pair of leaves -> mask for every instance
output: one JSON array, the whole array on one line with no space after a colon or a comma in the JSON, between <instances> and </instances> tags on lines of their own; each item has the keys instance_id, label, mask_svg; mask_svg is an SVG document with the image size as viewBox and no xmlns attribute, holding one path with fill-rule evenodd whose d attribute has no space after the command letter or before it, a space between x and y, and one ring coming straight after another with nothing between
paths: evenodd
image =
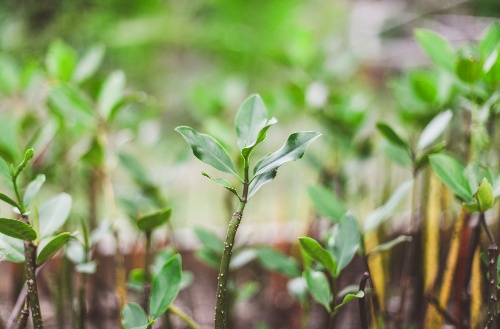
<instances>
[{"instance_id":1,"label":"pair of leaves","mask_svg":"<svg viewBox=\"0 0 500 329\"><path fill-rule=\"evenodd\" d=\"M299 241L302 252L310 258L321 264L334 278L339 276L342 270L350 263L360 246L361 236L356 219L349 211L343 216L338 225L336 233L328 240L328 249L324 248L314 239L307 237L300 237Z\"/></svg>"},{"instance_id":2,"label":"pair of leaves","mask_svg":"<svg viewBox=\"0 0 500 329\"><path fill-rule=\"evenodd\" d=\"M142 307L134 303L127 303L122 310L122 324L125 329L131 329L146 328L165 312L170 306L179 293L182 280L181 260L181 256L178 254L170 258L163 266L152 282L149 311L150 315L150 320Z\"/></svg>"}]
</instances>

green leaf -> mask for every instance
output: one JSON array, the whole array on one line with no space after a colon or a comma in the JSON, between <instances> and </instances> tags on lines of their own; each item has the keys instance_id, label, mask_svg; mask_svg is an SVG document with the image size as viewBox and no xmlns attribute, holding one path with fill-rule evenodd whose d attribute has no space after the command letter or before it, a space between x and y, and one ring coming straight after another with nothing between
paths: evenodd
<instances>
[{"instance_id":1,"label":"green leaf","mask_svg":"<svg viewBox=\"0 0 500 329\"><path fill-rule=\"evenodd\" d=\"M460 55L456 64L455 71L457 76L463 81L470 84L474 83L481 77L482 71L483 66L480 58L471 54L466 54L464 55Z\"/></svg>"},{"instance_id":2,"label":"green leaf","mask_svg":"<svg viewBox=\"0 0 500 329\"><path fill-rule=\"evenodd\" d=\"M262 173L264 174L257 175L252 178L252 180L249 185L248 195L247 199L249 199L264 185L268 183L273 180L276 176L277 174L277 170L273 170L273 171Z\"/></svg>"},{"instance_id":3,"label":"green leaf","mask_svg":"<svg viewBox=\"0 0 500 329\"><path fill-rule=\"evenodd\" d=\"M191 147L194 155L203 162L221 171L233 174L241 180L237 174L235 166L233 161L227 152L222 146L222 145L209 135L199 133L190 127L185 126L181 126L174 129L181 134Z\"/></svg>"},{"instance_id":4,"label":"green leaf","mask_svg":"<svg viewBox=\"0 0 500 329\"><path fill-rule=\"evenodd\" d=\"M239 110L236 119L236 131L238 138L238 145L241 150L254 146L257 142L260 130L265 127L268 120L267 113L264 103L259 95L252 95L244 101Z\"/></svg>"},{"instance_id":5,"label":"green leaf","mask_svg":"<svg viewBox=\"0 0 500 329\"><path fill-rule=\"evenodd\" d=\"M204 246L204 247L201 248L197 250L195 254L197 258L206 264L214 268L215 269L219 269L220 267L220 259L221 255L216 253L212 250Z\"/></svg>"},{"instance_id":6,"label":"green leaf","mask_svg":"<svg viewBox=\"0 0 500 329\"><path fill-rule=\"evenodd\" d=\"M266 124L259 132L258 134L257 141L252 145L248 147L243 148L241 151L241 155L245 158L247 158L251 153L255 147L257 145L264 141L267 135L267 131L268 131L270 127L278 122L275 118L271 118Z\"/></svg>"},{"instance_id":7,"label":"green leaf","mask_svg":"<svg viewBox=\"0 0 500 329\"><path fill-rule=\"evenodd\" d=\"M238 198L241 202L241 198L236 190L227 180L220 178L213 178L205 172L202 172L202 175L210 179L219 185L225 188L238 197Z\"/></svg>"},{"instance_id":8,"label":"green leaf","mask_svg":"<svg viewBox=\"0 0 500 329\"><path fill-rule=\"evenodd\" d=\"M414 71L410 71L409 76L412 88L416 96L426 103L430 104L434 104L438 98L438 86L437 82L438 77L437 72L433 71L416 70Z\"/></svg>"},{"instance_id":9,"label":"green leaf","mask_svg":"<svg viewBox=\"0 0 500 329\"><path fill-rule=\"evenodd\" d=\"M498 46L500 43L500 24L497 22L493 22L486 30L484 34L479 43L479 51L481 55L484 59L488 58L493 52L497 50Z\"/></svg>"},{"instance_id":10,"label":"green leaf","mask_svg":"<svg viewBox=\"0 0 500 329\"><path fill-rule=\"evenodd\" d=\"M377 208L368 214L365 219L364 224L364 234L367 234L378 227L380 225L388 218L392 215L395 209L400 202L403 197L410 189L413 185L413 180L409 180L401 184L395 192L391 196L387 202L383 205Z\"/></svg>"},{"instance_id":11,"label":"green leaf","mask_svg":"<svg viewBox=\"0 0 500 329\"><path fill-rule=\"evenodd\" d=\"M12 176L11 170L10 167L2 157L0 155L0 174L1 174L5 175L3 176L11 180Z\"/></svg>"},{"instance_id":12,"label":"green leaf","mask_svg":"<svg viewBox=\"0 0 500 329\"><path fill-rule=\"evenodd\" d=\"M224 248L224 244L222 240L215 234L209 231L199 227L198 227L194 229L194 231L198 239L202 244L204 246L210 250L217 254L222 254Z\"/></svg>"},{"instance_id":13,"label":"green leaf","mask_svg":"<svg viewBox=\"0 0 500 329\"><path fill-rule=\"evenodd\" d=\"M262 248L255 249L257 253L257 258L262 265L266 268L270 270L278 272L290 277L295 277L300 275L300 272L296 262L292 257L286 255L275 249L268 247Z\"/></svg>"},{"instance_id":14,"label":"green leaf","mask_svg":"<svg viewBox=\"0 0 500 329\"><path fill-rule=\"evenodd\" d=\"M45 63L49 74L53 76L62 80L69 81L70 77L71 77L77 61L77 55L75 50L61 40L54 40L50 45L45 59Z\"/></svg>"},{"instance_id":15,"label":"green leaf","mask_svg":"<svg viewBox=\"0 0 500 329\"><path fill-rule=\"evenodd\" d=\"M258 175L278 169L284 163L297 160L302 158L306 149L310 143L319 137L322 133L314 132L297 132L290 135L285 144L278 150L265 158L259 166L255 174Z\"/></svg>"},{"instance_id":16,"label":"green leaf","mask_svg":"<svg viewBox=\"0 0 500 329\"><path fill-rule=\"evenodd\" d=\"M468 211L473 212L483 212L488 210L495 204L493 187L492 186L486 177L484 177L477 191L474 196L476 202L471 204L472 203L464 203L463 205Z\"/></svg>"},{"instance_id":17,"label":"green leaf","mask_svg":"<svg viewBox=\"0 0 500 329\"><path fill-rule=\"evenodd\" d=\"M34 154L34 150L32 149L28 149L25 153L24 158L20 165L18 166L14 175L14 177L18 177L26 167L31 159L33 158Z\"/></svg>"},{"instance_id":18,"label":"green leaf","mask_svg":"<svg viewBox=\"0 0 500 329\"><path fill-rule=\"evenodd\" d=\"M160 271L155 277L152 283L152 287L150 301L150 314L153 319L155 319L162 315L170 306L177 296L180 290L180 285L182 281L181 256L177 254L167 261Z\"/></svg>"},{"instance_id":19,"label":"green leaf","mask_svg":"<svg viewBox=\"0 0 500 329\"><path fill-rule=\"evenodd\" d=\"M135 303L127 303L122 310L122 318L121 322L124 329L147 329L149 323L147 315L144 310L141 306Z\"/></svg>"},{"instance_id":20,"label":"green leaf","mask_svg":"<svg viewBox=\"0 0 500 329\"><path fill-rule=\"evenodd\" d=\"M47 243L44 247L40 246L41 247L36 259L36 264L39 265L43 264L45 262L58 252L69 240L73 236L68 232L64 232L54 237L49 241Z\"/></svg>"},{"instance_id":21,"label":"green leaf","mask_svg":"<svg viewBox=\"0 0 500 329\"><path fill-rule=\"evenodd\" d=\"M310 198L313 202L315 209L321 214L329 217L338 222L347 211L343 203L328 189L322 186L310 186L308 189L308 193Z\"/></svg>"},{"instance_id":22,"label":"green leaf","mask_svg":"<svg viewBox=\"0 0 500 329\"><path fill-rule=\"evenodd\" d=\"M386 123L378 122L376 125L376 127L382 135L386 138L388 142L406 150L408 150L409 146L408 142L404 140L388 125Z\"/></svg>"},{"instance_id":23,"label":"green leaf","mask_svg":"<svg viewBox=\"0 0 500 329\"><path fill-rule=\"evenodd\" d=\"M49 91L48 100L49 106L57 113L58 113L66 119L79 120L78 124L82 124L89 126L94 115L92 106L89 100L81 91L71 84L61 82L54 85Z\"/></svg>"},{"instance_id":24,"label":"green leaf","mask_svg":"<svg viewBox=\"0 0 500 329\"><path fill-rule=\"evenodd\" d=\"M9 261L17 263L22 263L25 261L24 250L24 244L23 240L11 237L0 233L0 254L3 254Z\"/></svg>"},{"instance_id":25,"label":"green leaf","mask_svg":"<svg viewBox=\"0 0 500 329\"><path fill-rule=\"evenodd\" d=\"M360 246L361 237L356 219L350 212L347 212L340 221L338 227L338 233L334 241L329 241L329 245L333 246L333 253L334 257L337 261L337 265L336 276L338 276L345 267L350 263Z\"/></svg>"},{"instance_id":26,"label":"green leaf","mask_svg":"<svg viewBox=\"0 0 500 329\"><path fill-rule=\"evenodd\" d=\"M415 161L414 166L415 170L419 170L421 169L429 163L429 161L428 157L433 154L439 153L440 152L444 149L446 145L446 141L441 141L441 142L437 144L432 147L425 150L419 155Z\"/></svg>"},{"instance_id":27,"label":"green leaf","mask_svg":"<svg viewBox=\"0 0 500 329\"><path fill-rule=\"evenodd\" d=\"M37 234L35 230L29 225L19 220L6 218L0 218L0 232L8 236L18 239L31 241L36 240Z\"/></svg>"},{"instance_id":28,"label":"green leaf","mask_svg":"<svg viewBox=\"0 0 500 329\"><path fill-rule=\"evenodd\" d=\"M455 194L460 199L465 202L473 201L473 195L471 191L467 180L464 175L464 166L459 162L450 156L443 154L435 154L428 157L432 168L443 183L449 187Z\"/></svg>"},{"instance_id":29,"label":"green leaf","mask_svg":"<svg viewBox=\"0 0 500 329\"><path fill-rule=\"evenodd\" d=\"M8 95L11 95L20 89L21 83L21 75L19 67L12 57L8 56L5 54L0 54L0 89Z\"/></svg>"},{"instance_id":30,"label":"green leaf","mask_svg":"<svg viewBox=\"0 0 500 329\"><path fill-rule=\"evenodd\" d=\"M57 231L66 221L69 215L71 208L72 203L72 199L70 195L65 193L61 193L47 201L40 207L39 212L40 238L43 238L51 235Z\"/></svg>"},{"instance_id":31,"label":"green leaf","mask_svg":"<svg viewBox=\"0 0 500 329\"><path fill-rule=\"evenodd\" d=\"M107 120L109 119L114 107L118 104L123 97L124 93L125 85L125 74L121 71L113 71L108 77L103 84L99 93L97 102L99 110L102 116Z\"/></svg>"},{"instance_id":32,"label":"green leaf","mask_svg":"<svg viewBox=\"0 0 500 329\"><path fill-rule=\"evenodd\" d=\"M441 135L448 125L451 120L453 114L452 114L451 110L447 110L447 111L440 113L429 122L422 132L417 145L418 149L422 150L429 146Z\"/></svg>"},{"instance_id":33,"label":"green leaf","mask_svg":"<svg viewBox=\"0 0 500 329\"><path fill-rule=\"evenodd\" d=\"M369 251L368 255L371 255L382 252L387 251L404 242L409 242L413 239L411 238L413 237L405 235L401 235L396 238L392 240L382 244L376 246Z\"/></svg>"},{"instance_id":34,"label":"green leaf","mask_svg":"<svg viewBox=\"0 0 500 329\"><path fill-rule=\"evenodd\" d=\"M336 262L330 253L325 249L315 240L309 237L300 237L299 240L300 246L303 252L307 254L307 255L321 264L330 272L332 276L336 276Z\"/></svg>"},{"instance_id":35,"label":"green leaf","mask_svg":"<svg viewBox=\"0 0 500 329\"><path fill-rule=\"evenodd\" d=\"M79 84L84 81L93 76L97 71L102 62L104 55L105 49L103 45L95 45L86 53L78 63L71 79L73 83Z\"/></svg>"},{"instance_id":36,"label":"green leaf","mask_svg":"<svg viewBox=\"0 0 500 329\"><path fill-rule=\"evenodd\" d=\"M454 72L454 66L455 60L454 55L454 51L446 40L440 36L429 30L423 29L417 29L413 32L417 41L424 51L435 64L440 67L450 72Z\"/></svg>"},{"instance_id":37,"label":"green leaf","mask_svg":"<svg viewBox=\"0 0 500 329\"><path fill-rule=\"evenodd\" d=\"M302 274L306 282L308 290L314 299L319 303L324 306L329 313L331 312L330 303L333 297L330 290L330 286L328 280L326 276L323 272L315 271L311 269L306 269L306 271Z\"/></svg>"},{"instance_id":38,"label":"green leaf","mask_svg":"<svg viewBox=\"0 0 500 329\"><path fill-rule=\"evenodd\" d=\"M27 207L39 191L41 187L44 183L46 179L45 175L41 174L38 174L35 179L31 182L29 184L24 195L23 202L24 207Z\"/></svg>"},{"instance_id":39,"label":"green leaf","mask_svg":"<svg viewBox=\"0 0 500 329\"><path fill-rule=\"evenodd\" d=\"M172 210L171 208L167 208L162 210L153 212L139 216L139 218L137 222L137 226L140 230L144 232L146 231L150 231L166 223L169 219L171 215Z\"/></svg>"},{"instance_id":40,"label":"green leaf","mask_svg":"<svg viewBox=\"0 0 500 329\"><path fill-rule=\"evenodd\" d=\"M237 289L237 294L234 302L237 303L241 303L246 301L254 296L260 289L260 285L258 282L254 281L244 282L241 286L240 285Z\"/></svg>"},{"instance_id":41,"label":"green leaf","mask_svg":"<svg viewBox=\"0 0 500 329\"><path fill-rule=\"evenodd\" d=\"M103 165L105 161L105 150L103 144L101 140L98 136L95 136L92 141L87 151L82 155L81 160L85 163L92 167L99 167Z\"/></svg>"},{"instance_id":42,"label":"green leaf","mask_svg":"<svg viewBox=\"0 0 500 329\"><path fill-rule=\"evenodd\" d=\"M2 193L0 193L0 200L1 200L9 204L18 209L20 208L18 204L16 202L6 195Z\"/></svg>"},{"instance_id":43,"label":"green leaf","mask_svg":"<svg viewBox=\"0 0 500 329\"><path fill-rule=\"evenodd\" d=\"M336 313L341 307L345 305L349 302L355 299L359 299L364 297L365 296L364 291L360 290L355 294L347 294L343 299L343 301L334 308L334 313Z\"/></svg>"}]
</instances>

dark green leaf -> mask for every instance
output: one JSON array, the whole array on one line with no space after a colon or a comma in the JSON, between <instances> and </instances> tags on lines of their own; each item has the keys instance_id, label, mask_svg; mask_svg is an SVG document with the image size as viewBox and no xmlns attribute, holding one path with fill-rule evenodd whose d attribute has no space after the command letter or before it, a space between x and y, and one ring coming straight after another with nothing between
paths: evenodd
<instances>
[{"instance_id":1,"label":"dark green leaf","mask_svg":"<svg viewBox=\"0 0 500 329\"><path fill-rule=\"evenodd\" d=\"M432 61L438 66L450 72L454 72L454 65L455 61L454 56L454 51L446 40L440 36L431 31L423 29L415 29L414 34L416 39L419 44Z\"/></svg>"},{"instance_id":2,"label":"dark green leaf","mask_svg":"<svg viewBox=\"0 0 500 329\"><path fill-rule=\"evenodd\" d=\"M203 162L221 171L233 174L241 180L237 175L235 166L233 161L227 152L222 146L222 145L209 135L201 134L189 127L185 126L181 126L174 129L181 134L191 147L194 155Z\"/></svg>"},{"instance_id":3,"label":"dark green leaf","mask_svg":"<svg viewBox=\"0 0 500 329\"><path fill-rule=\"evenodd\" d=\"M334 258L337 262L337 267L336 276L338 276L345 267L350 263L360 246L361 238L356 218L349 212L347 212L340 221L338 227L338 233L333 243L329 242L329 244L333 246L333 250Z\"/></svg>"},{"instance_id":4,"label":"dark green leaf","mask_svg":"<svg viewBox=\"0 0 500 329\"><path fill-rule=\"evenodd\" d=\"M380 122L378 122L376 126L379 131L387 140L389 142L403 149L408 150L409 146L408 142L404 140L388 125L384 123Z\"/></svg>"},{"instance_id":5,"label":"dark green leaf","mask_svg":"<svg viewBox=\"0 0 500 329\"><path fill-rule=\"evenodd\" d=\"M57 231L67 220L70 212L72 203L72 199L70 195L65 193L61 193L47 201L40 207L39 212L40 238L43 238L51 235Z\"/></svg>"},{"instance_id":6,"label":"dark green leaf","mask_svg":"<svg viewBox=\"0 0 500 329\"><path fill-rule=\"evenodd\" d=\"M473 201L473 194L470 189L468 182L464 175L464 166L459 162L450 156L443 154L435 154L428 157L432 168L443 183L449 187L455 194L460 199L465 202Z\"/></svg>"},{"instance_id":7,"label":"dark green leaf","mask_svg":"<svg viewBox=\"0 0 500 329\"><path fill-rule=\"evenodd\" d=\"M290 135L285 144L278 150L265 158L259 166L255 174L258 175L276 170L284 163L297 160L302 158L306 149L310 143L319 137L322 133L314 132L297 132Z\"/></svg>"},{"instance_id":8,"label":"dark green leaf","mask_svg":"<svg viewBox=\"0 0 500 329\"><path fill-rule=\"evenodd\" d=\"M268 183L273 180L276 176L277 174L277 170L273 170L273 171L263 173L263 174L258 175L253 178L249 185L248 195L247 199L249 199L264 185Z\"/></svg>"},{"instance_id":9,"label":"dark green leaf","mask_svg":"<svg viewBox=\"0 0 500 329\"><path fill-rule=\"evenodd\" d=\"M44 183L46 179L45 175L41 174L38 174L35 179L31 182L29 184L24 195L23 202L24 207L27 207L39 191L41 187Z\"/></svg>"},{"instance_id":10,"label":"dark green leaf","mask_svg":"<svg viewBox=\"0 0 500 329\"><path fill-rule=\"evenodd\" d=\"M56 236L51 239L45 246L41 247L36 259L36 265L40 265L49 259L59 251L69 240L73 236L68 232L63 232Z\"/></svg>"},{"instance_id":11,"label":"dark green leaf","mask_svg":"<svg viewBox=\"0 0 500 329\"><path fill-rule=\"evenodd\" d=\"M343 299L342 303L338 304L334 309L334 312L337 312L341 307L345 305L349 302L355 299L359 299L364 297L365 296L364 291L359 290L356 294L347 294Z\"/></svg>"},{"instance_id":12,"label":"dark green leaf","mask_svg":"<svg viewBox=\"0 0 500 329\"><path fill-rule=\"evenodd\" d=\"M325 249L315 240L309 237L300 237L299 240L300 246L303 252L313 259L321 264L330 272L332 276L336 276L336 264L335 260L330 253Z\"/></svg>"},{"instance_id":13,"label":"dark green leaf","mask_svg":"<svg viewBox=\"0 0 500 329\"><path fill-rule=\"evenodd\" d=\"M72 75L77 61L77 55L74 49L69 46L61 40L55 40L50 44L45 61L46 66L49 73L53 76L62 80L68 81Z\"/></svg>"},{"instance_id":14,"label":"dark green leaf","mask_svg":"<svg viewBox=\"0 0 500 329\"><path fill-rule=\"evenodd\" d=\"M387 202L383 205L370 212L365 219L364 224L364 234L366 234L377 228L381 224L388 218L392 215L398 204L399 204L403 197L410 189L413 185L413 180L409 180L401 184L395 192L391 196Z\"/></svg>"},{"instance_id":15,"label":"dark green leaf","mask_svg":"<svg viewBox=\"0 0 500 329\"><path fill-rule=\"evenodd\" d=\"M3 254L9 261L17 263L21 263L25 261L24 252L24 244L23 240L11 237L0 233L0 254Z\"/></svg>"},{"instance_id":16,"label":"dark green leaf","mask_svg":"<svg viewBox=\"0 0 500 329\"><path fill-rule=\"evenodd\" d=\"M210 250L217 254L222 254L224 248L224 244L222 240L216 235L213 233L202 228L197 228L193 229L198 239L202 244L204 246Z\"/></svg>"},{"instance_id":17,"label":"dark green leaf","mask_svg":"<svg viewBox=\"0 0 500 329\"><path fill-rule=\"evenodd\" d=\"M171 304L177 296L180 290L180 286L182 279L181 256L177 254L167 261L160 271L155 277L152 283L152 287L150 301L150 314L153 319L155 319L162 315L170 306Z\"/></svg>"},{"instance_id":18,"label":"dark green leaf","mask_svg":"<svg viewBox=\"0 0 500 329\"><path fill-rule=\"evenodd\" d=\"M415 70L410 72L409 76L412 88L416 96L426 103L433 104L437 101L438 97L438 87L439 87L437 79L439 77L436 72L432 71Z\"/></svg>"},{"instance_id":19,"label":"dark green leaf","mask_svg":"<svg viewBox=\"0 0 500 329\"><path fill-rule=\"evenodd\" d=\"M308 290L312 296L315 300L326 308L329 313L331 312L330 302L332 301L332 295L330 290L330 286L328 280L326 276L323 272L315 271L311 269L306 269L303 275L305 279L307 286Z\"/></svg>"},{"instance_id":20,"label":"dark green leaf","mask_svg":"<svg viewBox=\"0 0 500 329\"><path fill-rule=\"evenodd\" d=\"M123 97L125 88L125 74L121 71L115 71L110 74L103 84L99 93L98 98L98 107L100 112L105 119L108 120L111 114L113 109L120 101Z\"/></svg>"},{"instance_id":21,"label":"dark green leaf","mask_svg":"<svg viewBox=\"0 0 500 329\"><path fill-rule=\"evenodd\" d=\"M470 84L474 83L481 77L482 71L483 66L481 60L477 57L471 54L467 54L469 55L460 56L456 64L455 71L457 76L463 81Z\"/></svg>"},{"instance_id":22,"label":"dark green leaf","mask_svg":"<svg viewBox=\"0 0 500 329\"><path fill-rule=\"evenodd\" d=\"M241 198L236 190L227 180L220 178L213 178L205 172L202 172L202 175L210 179L219 185L225 188L238 197L238 198L241 202Z\"/></svg>"},{"instance_id":23,"label":"dark green leaf","mask_svg":"<svg viewBox=\"0 0 500 329\"><path fill-rule=\"evenodd\" d=\"M257 258L262 265L266 268L270 270L278 272L290 277L295 277L300 275L300 272L296 262L292 257L286 255L275 249L271 248L256 248Z\"/></svg>"},{"instance_id":24,"label":"dark green leaf","mask_svg":"<svg viewBox=\"0 0 500 329\"><path fill-rule=\"evenodd\" d=\"M268 120L266 108L262 100L259 95L253 95L244 101L238 112L236 119L236 131L238 138L238 145L241 150L254 146L257 142L260 130L265 127Z\"/></svg>"},{"instance_id":25,"label":"dark green leaf","mask_svg":"<svg viewBox=\"0 0 500 329\"><path fill-rule=\"evenodd\" d=\"M308 193L310 198L313 202L315 209L321 214L329 217L338 222L343 215L347 212L347 210L342 202L328 189L322 186L310 186L308 189Z\"/></svg>"},{"instance_id":26,"label":"dark green leaf","mask_svg":"<svg viewBox=\"0 0 500 329\"><path fill-rule=\"evenodd\" d=\"M141 306L135 303L127 303L122 310L122 326L126 329L146 329L148 326L148 319L147 315L144 310Z\"/></svg>"},{"instance_id":27,"label":"dark green leaf","mask_svg":"<svg viewBox=\"0 0 500 329\"><path fill-rule=\"evenodd\" d=\"M6 195L2 193L0 193L0 200L1 200L13 206L14 207L19 209L19 205L16 202Z\"/></svg>"},{"instance_id":28,"label":"dark green leaf","mask_svg":"<svg viewBox=\"0 0 500 329\"><path fill-rule=\"evenodd\" d=\"M139 218L137 222L137 226L140 230L144 232L146 231L150 231L166 223L169 219L171 215L172 210L171 208L167 208L162 210L153 212L139 216Z\"/></svg>"},{"instance_id":29,"label":"dark green leaf","mask_svg":"<svg viewBox=\"0 0 500 329\"><path fill-rule=\"evenodd\" d=\"M72 82L78 84L86 80L95 74L102 62L104 55L104 46L100 45L96 45L91 48L82 58L78 63L72 77Z\"/></svg>"},{"instance_id":30,"label":"dark green leaf","mask_svg":"<svg viewBox=\"0 0 500 329\"><path fill-rule=\"evenodd\" d=\"M29 225L25 223L15 219L4 218L0 218L0 232L8 236L18 239L32 241L37 238L37 234L35 230Z\"/></svg>"}]
</instances>

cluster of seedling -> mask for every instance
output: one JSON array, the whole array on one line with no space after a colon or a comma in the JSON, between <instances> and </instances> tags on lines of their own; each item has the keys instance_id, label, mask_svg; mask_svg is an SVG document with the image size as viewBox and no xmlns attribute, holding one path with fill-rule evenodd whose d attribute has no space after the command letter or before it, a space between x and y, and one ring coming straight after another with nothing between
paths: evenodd
<instances>
[{"instance_id":1,"label":"cluster of seedling","mask_svg":"<svg viewBox=\"0 0 500 329\"><path fill-rule=\"evenodd\" d=\"M319 132L297 132L290 135L282 147L256 161L252 157L277 120L270 117L260 96L252 94L240 107L235 122L240 169L226 149L214 138L185 125L176 128L199 160L228 176L230 180L206 173L202 174L234 195L237 204L229 221L225 240L199 227L195 232L202 245L197 254L201 260L218 269L214 328L221 329L234 327L231 317L234 302L255 294L256 286L251 284L235 289L234 271L255 260L268 270L279 272L289 278L288 291L302 305L302 328L307 328L314 301L326 310L326 328L334 328L339 310L350 301L358 300L360 325L364 329L384 326L441 328L445 321L459 327L497 327L499 276L498 247L488 221L500 191L500 178L487 164L494 165L500 154L492 141L498 136L495 124L500 108L500 25L489 27L478 44L454 50L446 40L428 30L416 30L416 39L435 65L431 68L408 71L397 86L401 112L413 125L408 139L386 122L378 122L375 127L385 140L384 152L391 160L409 170L410 179L379 199L381 205L370 211L361 211L356 192L343 177L341 158L336 160L334 172L324 176L334 178L333 194L330 183L308 187L309 195L317 213L329 219L328 227L317 236L297 238L300 261L270 247L247 247L237 244L236 236L247 205L258 190L274 179L283 164L301 159L309 145L320 136ZM45 174L34 175L41 167L32 161L35 154L31 148L21 157L16 143L0 143L0 172L10 193L0 193L0 199L12 207L16 218L0 218L0 253L10 261L25 264L26 286L7 324L7 328L26 328L30 313L35 329L43 328L36 273L62 249L81 277L74 327L85 328L87 276L94 274L98 265L93 258L94 247L104 232L112 234L119 247L116 201L110 175L113 160L121 164L129 173L144 197L140 199L119 196L119 200L144 240L144 266L130 271L128 285L142 295L141 303L126 302L123 259L118 251L115 261L117 266L116 289L120 302L121 325L126 329L152 328L162 316L168 324L170 314L176 314L189 328L200 328L196 322L174 304L178 293L190 284L191 274L182 271L181 255L173 247L157 252L152 248L153 232L169 222L172 210L156 185L138 161L110 145L114 126L122 124L120 114L126 104L146 100L140 93L126 93L123 72L114 72L102 81L92 79L102 61L103 49L97 46L79 61L72 48L59 41L50 46L44 73L37 69L27 72L25 82L17 78L15 72L1 86L5 93L27 92L40 79L51 85L44 100L51 113L51 124L41 125L27 119L23 124L37 131L25 145L56 149L36 159L43 163L43 156L58 157L68 168L45 168L50 179L78 172L83 177L75 180L77 186L89 185L87 199L90 209L76 225L66 223L73 202L69 194L63 193L37 205L36 196L46 180ZM392 264L382 255L396 247L405 249L405 257L399 267L400 288L397 305L388 307L387 270ZM387 241L380 241L389 220L410 190L412 195L407 231ZM328 123L350 125L348 129L327 133L337 141L357 133L366 113L339 116L324 112ZM354 285L339 287L340 278L355 257L361 265ZM440 243L441 223L446 212L455 215L450 243ZM480 253L482 231L488 239L487 253ZM461 138L445 138L465 125ZM67 135L67 140L50 143L57 133ZM445 266L440 268L441 255L433 251L439 248L446 256ZM66 159L71 155L81 160L83 168ZM83 147L71 148L72 143L81 138L85 140ZM480 288L483 281L487 283L487 296L483 299ZM486 314L476 307L484 300L488 303ZM7 67L7 60L0 58L0 65ZM461 289L451 294L452 285ZM100 217L109 219L97 224Z\"/></svg>"}]
</instances>

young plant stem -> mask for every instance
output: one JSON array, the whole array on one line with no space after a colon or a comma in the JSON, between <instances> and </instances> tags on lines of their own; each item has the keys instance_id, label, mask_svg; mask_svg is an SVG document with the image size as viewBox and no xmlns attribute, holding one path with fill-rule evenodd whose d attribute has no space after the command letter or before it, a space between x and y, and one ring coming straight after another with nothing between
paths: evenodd
<instances>
[{"instance_id":1,"label":"young plant stem","mask_svg":"<svg viewBox=\"0 0 500 329\"><path fill-rule=\"evenodd\" d=\"M27 290L31 312L33 324L34 329L43 329L43 324L41 315L39 298L36 277L36 263L37 247L30 241L24 240L25 254L25 263L26 279L28 290ZM21 220L25 223L29 225L29 221L27 215L22 215Z\"/></svg>"},{"instance_id":2,"label":"young plant stem","mask_svg":"<svg viewBox=\"0 0 500 329\"><path fill-rule=\"evenodd\" d=\"M361 329L367 329L369 328L368 321L368 314L366 304L366 296L364 296L358 300L359 306L360 315ZM359 290L364 292L365 290L366 285L367 281L370 277L370 274L367 272L365 272L360 282L359 289Z\"/></svg>"},{"instance_id":3,"label":"young plant stem","mask_svg":"<svg viewBox=\"0 0 500 329\"><path fill-rule=\"evenodd\" d=\"M337 278L335 277L331 277L330 282L330 287L332 298L332 300L330 304L331 311L329 315L328 323L327 328L329 329L333 329L335 325L334 324L334 323L336 312L334 311L335 307L335 303L337 296Z\"/></svg>"},{"instance_id":4,"label":"young plant stem","mask_svg":"<svg viewBox=\"0 0 500 329\"><path fill-rule=\"evenodd\" d=\"M235 237L243 215L243 212L247 202L249 182L249 169L248 158L244 158L244 168L245 178L243 184L243 193L237 209L232 216L228 228L225 241L217 284L216 300L215 319L215 329L227 329L228 293L227 288L229 273L229 268Z\"/></svg>"},{"instance_id":5,"label":"young plant stem","mask_svg":"<svg viewBox=\"0 0 500 329\"><path fill-rule=\"evenodd\" d=\"M26 296L24 300L23 307L20 312L20 316L19 319L17 323L16 329L23 329L27 327L27 325L29 314L29 298Z\"/></svg>"},{"instance_id":6,"label":"young plant stem","mask_svg":"<svg viewBox=\"0 0 500 329\"><path fill-rule=\"evenodd\" d=\"M81 281L80 285L78 298L79 302L79 329L85 329L86 325L86 316L87 312L86 299L86 287L88 278L88 274L86 273L81 273Z\"/></svg>"},{"instance_id":7,"label":"young plant stem","mask_svg":"<svg viewBox=\"0 0 500 329\"><path fill-rule=\"evenodd\" d=\"M145 249L144 268L144 275L143 298L143 308L149 316L149 299L151 288L151 275L149 269L150 264L151 260L151 236L152 232L148 229L145 233L146 245Z\"/></svg>"},{"instance_id":8,"label":"young plant stem","mask_svg":"<svg viewBox=\"0 0 500 329\"><path fill-rule=\"evenodd\" d=\"M486 328L496 328L498 295L497 292L497 267L498 247L491 232L488 227L485 220L485 216L484 212L480 212L480 223L485 231L487 235L489 240L488 255L488 270L489 274L488 291L488 319Z\"/></svg>"},{"instance_id":9,"label":"young plant stem","mask_svg":"<svg viewBox=\"0 0 500 329\"><path fill-rule=\"evenodd\" d=\"M172 314L174 314L178 317L191 329L199 329L200 327L190 316L174 305L172 305L174 304L170 305L169 310Z\"/></svg>"}]
</instances>

